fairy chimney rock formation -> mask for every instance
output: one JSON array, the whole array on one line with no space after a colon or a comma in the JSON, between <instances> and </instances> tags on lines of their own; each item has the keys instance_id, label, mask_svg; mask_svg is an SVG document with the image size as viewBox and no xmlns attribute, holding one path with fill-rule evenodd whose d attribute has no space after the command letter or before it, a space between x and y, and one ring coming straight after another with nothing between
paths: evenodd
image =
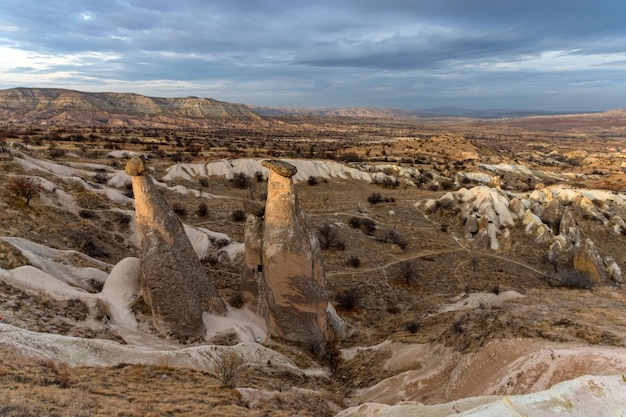
<instances>
[{"instance_id":1,"label":"fairy chimney rock formation","mask_svg":"<svg viewBox=\"0 0 626 417\"><path fill-rule=\"evenodd\" d=\"M263 289L267 292L261 301L267 303L266 321L271 332L288 340L306 343L320 343L329 337L330 332L327 323L328 300L321 249L314 230L300 208L291 176L297 173L296 167L283 161L265 160L261 164L269 170L267 198L264 215L262 242Z\"/></svg>"},{"instance_id":2,"label":"fairy chimney rock formation","mask_svg":"<svg viewBox=\"0 0 626 417\"><path fill-rule=\"evenodd\" d=\"M126 166L126 173L132 177L132 185L135 198L136 223L140 242L141 277L145 300L152 310L154 326L160 331L182 338L202 337L205 332L202 316L203 310L223 314L227 308L219 296L209 276L197 256L181 222L158 190L147 172L144 160L136 156L129 160Z\"/></svg>"}]
</instances>

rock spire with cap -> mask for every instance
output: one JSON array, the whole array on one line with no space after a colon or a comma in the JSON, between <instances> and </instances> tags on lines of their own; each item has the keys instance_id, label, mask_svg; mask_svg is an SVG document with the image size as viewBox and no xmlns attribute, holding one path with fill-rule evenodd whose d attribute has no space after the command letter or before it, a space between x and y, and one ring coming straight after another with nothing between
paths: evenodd
<instances>
[{"instance_id":1,"label":"rock spire with cap","mask_svg":"<svg viewBox=\"0 0 626 417\"><path fill-rule=\"evenodd\" d=\"M135 200L136 221L141 251L140 256L144 299L151 308L155 328L160 331L181 338L191 338L202 337L205 333L202 317L203 311L223 313L227 310L225 304L218 294L206 270L202 265L185 233L183 225L156 187L146 169L145 162L141 157L135 156L129 160L126 166L126 173L132 177L132 184Z\"/></svg>"}]
</instances>

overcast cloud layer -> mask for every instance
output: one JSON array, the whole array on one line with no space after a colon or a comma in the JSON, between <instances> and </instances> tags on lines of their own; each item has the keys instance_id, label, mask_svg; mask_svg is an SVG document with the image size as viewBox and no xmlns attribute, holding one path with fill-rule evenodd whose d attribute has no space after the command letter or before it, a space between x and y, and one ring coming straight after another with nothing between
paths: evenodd
<instances>
[{"instance_id":1,"label":"overcast cloud layer","mask_svg":"<svg viewBox=\"0 0 626 417\"><path fill-rule=\"evenodd\" d=\"M90 91L117 91L169 97L193 95L249 104L333 107L361 106L414 109L445 106L545 110L601 110L626 106L626 0L319 0L315 1L283 0L0 0L0 88L23 87L58 87Z\"/></svg>"}]
</instances>

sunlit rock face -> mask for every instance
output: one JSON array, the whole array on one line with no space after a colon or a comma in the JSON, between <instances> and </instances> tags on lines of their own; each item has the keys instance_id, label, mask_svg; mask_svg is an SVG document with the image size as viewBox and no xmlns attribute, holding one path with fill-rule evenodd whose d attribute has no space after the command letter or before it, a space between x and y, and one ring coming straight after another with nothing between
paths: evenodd
<instances>
[{"instance_id":1,"label":"sunlit rock face","mask_svg":"<svg viewBox=\"0 0 626 417\"><path fill-rule=\"evenodd\" d=\"M329 308L321 249L315 232L299 205L292 178L298 172L294 166L283 161L269 160L262 163L269 170L267 200L263 211L250 206L246 207L249 213L246 224L244 257L245 261L242 283L242 297L245 306L263 316L271 334L291 341L313 345L319 345L334 334L327 321L327 313L332 317L331 323L339 323L338 333L346 333L339 328L344 325Z\"/></svg>"},{"instance_id":2,"label":"sunlit rock face","mask_svg":"<svg viewBox=\"0 0 626 417\"><path fill-rule=\"evenodd\" d=\"M136 221L141 251L140 255L143 293L146 301L152 310L155 328L161 332L183 338L192 338L204 336L205 331L202 319L203 310L222 314L226 309L225 304L218 294L211 280L196 254L179 219L168 205L148 174L143 159L139 157L134 157L126 164L126 173L131 176L135 201Z\"/></svg>"}]
</instances>

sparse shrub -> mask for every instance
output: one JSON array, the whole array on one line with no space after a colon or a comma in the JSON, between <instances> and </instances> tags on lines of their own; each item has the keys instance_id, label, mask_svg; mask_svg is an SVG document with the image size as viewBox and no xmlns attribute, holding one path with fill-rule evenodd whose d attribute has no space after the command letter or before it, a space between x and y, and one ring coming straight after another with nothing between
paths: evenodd
<instances>
[{"instance_id":1,"label":"sparse shrub","mask_svg":"<svg viewBox=\"0 0 626 417\"><path fill-rule=\"evenodd\" d=\"M370 236L373 235L376 229L376 223L373 219L367 218L362 218L361 220L360 227L359 227L362 232Z\"/></svg>"},{"instance_id":2,"label":"sparse shrub","mask_svg":"<svg viewBox=\"0 0 626 417\"><path fill-rule=\"evenodd\" d=\"M108 251L104 248L102 246L101 242L94 238L90 233L86 232L77 232L71 236L72 239L81 252L86 254L91 257L100 259L109 257Z\"/></svg>"},{"instance_id":3,"label":"sparse shrub","mask_svg":"<svg viewBox=\"0 0 626 417\"><path fill-rule=\"evenodd\" d=\"M187 216L187 208L182 204L178 202L174 202L172 206L172 209L176 215L177 214L179 217L183 217Z\"/></svg>"},{"instance_id":4,"label":"sparse shrub","mask_svg":"<svg viewBox=\"0 0 626 417\"><path fill-rule=\"evenodd\" d=\"M115 211L111 213L113 214L113 220L117 223L122 226L127 227L129 226L132 219L133 218L129 215L125 213Z\"/></svg>"},{"instance_id":5,"label":"sparse shrub","mask_svg":"<svg viewBox=\"0 0 626 417\"><path fill-rule=\"evenodd\" d=\"M309 176L307 180L307 182L309 186L313 186L318 184L317 178L314 176Z\"/></svg>"},{"instance_id":6,"label":"sparse shrub","mask_svg":"<svg viewBox=\"0 0 626 417\"><path fill-rule=\"evenodd\" d=\"M385 200L384 199L382 195L380 193L375 192L371 194L370 194L367 199L368 202L373 205L381 203Z\"/></svg>"},{"instance_id":7,"label":"sparse shrub","mask_svg":"<svg viewBox=\"0 0 626 417\"><path fill-rule=\"evenodd\" d=\"M348 311L352 310L358 307L361 301L360 295L356 289L352 288L353 289L347 289L335 295L335 299L338 307L343 310Z\"/></svg>"},{"instance_id":8,"label":"sparse shrub","mask_svg":"<svg viewBox=\"0 0 626 417\"><path fill-rule=\"evenodd\" d=\"M437 209L446 210L452 209L454 206L454 200L449 199L445 198L446 199L439 199L435 201L435 205Z\"/></svg>"},{"instance_id":9,"label":"sparse shrub","mask_svg":"<svg viewBox=\"0 0 626 417\"><path fill-rule=\"evenodd\" d=\"M201 202L198 206L197 213L199 217L206 217L208 214L208 207L206 203L205 202Z\"/></svg>"},{"instance_id":10,"label":"sparse shrub","mask_svg":"<svg viewBox=\"0 0 626 417\"><path fill-rule=\"evenodd\" d=\"M362 219L359 217L351 217L349 220L349 226L353 228L360 228Z\"/></svg>"},{"instance_id":11,"label":"sparse shrub","mask_svg":"<svg viewBox=\"0 0 626 417\"><path fill-rule=\"evenodd\" d=\"M345 244L339 237L337 230L329 224L326 223L317 228L317 234L319 242L323 249L332 249L345 250Z\"/></svg>"},{"instance_id":12,"label":"sparse shrub","mask_svg":"<svg viewBox=\"0 0 626 417\"><path fill-rule=\"evenodd\" d=\"M232 183L235 188L244 189L246 189L250 187L250 180L248 176L244 173L243 172L241 173L236 173L231 180Z\"/></svg>"},{"instance_id":13,"label":"sparse shrub","mask_svg":"<svg viewBox=\"0 0 626 417\"><path fill-rule=\"evenodd\" d=\"M231 217L232 221L237 222L242 222L246 220L246 213L244 210L240 209L236 209L231 213Z\"/></svg>"},{"instance_id":14,"label":"sparse shrub","mask_svg":"<svg viewBox=\"0 0 626 417\"><path fill-rule=\"evenodd\" d=\"M419 322L413 321L406 323L405 328L411 335L415 334L419 330L421 326Z\"/></svg>"},{"instance_id":15,"label":"sparse shrub","mask_svg":"<svg viewBox=\"0 0 626 417\"><path fill-rule=\"evenodd\" d=\"M88 219L96 218L97 216L97 215L94 211L90 210L82 209L79 211L79 215L81 218Z\"/></svg>"},{"instance_id":16,"label":"sparse shrub","mask_svg":"<svg viewBox=\"0 0 626 417\"><path fill-rule=\"evenodd\" d=\"M9 191L18 197L23 197L26 201L26 205L29 205L30 200L40 192L42 188L39 183L35 178L24 176L14 176L10 181L7 187Z\"/></svg>"},{"instance_id":17,"label":"sparse shrub","mask_svg":"<svg viewBox=\"0 0 626 417\"><path fill-rule=\"evenodd\" d=\"M409 260L398 262L397 267L397 276L401 279L405 281L408 286L413 280L415 280L418 276L418 272L413 262Z\"/></svg>"},{"instance_id":18,"label":"sparse shrub","mask_svg":"<svg viewBox=\"0 0 626 417\"><path fill-rule=\"evenodd\" d=\"M398 179L396 178L388 177L384 177L380 183L383 187L384 188L392 188L394 189L398 187L400 183Z\"/></svg>"},{"instance_id":19,"label":"sparse shrub","mask_svg":"<svg viewBox=\"0 0 626 417\"><path fill-rule=\"evenodd\" d=\"M49 149L48 153L50 157L54 159L64 156L66 152L62 149L61 149L54 147L56 148L53 148Z\"/></svg>"},{"instance_id":20,"label":"sparse shrub","mask_svg":"<svg viewBox=\"0 0 626 417\"><path fill-rule=\"evenodd\" d=\"M378 238L377 240L384 242L395 244L397 245L403 250L407 248L408 244L398 232L394 230L385 230Z\"/></svg>"},{"instance_id":21,"label":"sparse shrub","mask_svg":"<svg viewBox=\"0 0 626 417\"><path fill-rule=\"evenodd\" d=\"M361 264L361 262L360 258L354 255L353 255L348 258L347 263L350 266L354 268L358 268Z\"/></svg>"},{"instance_id":22,"label":"sparse shrub","mask_svg":"<svg viewBox=\"0 0 626 417\"><path fill-rule=\"evenodd\" d=\"M104 172L97 172L94 176L93 178L94 182L95 182L99 184L106 184L108 181L108 175Z\"/></svg>"},{"instance_id":23,"label":"sparse shrub","mask_svg":"<svg viewBox=\"0 0 626 417\"><path fill-rule=\"evenodd\" d=\"M495 285L492 290L492 291L495 295L499 295L501 291L500 287L498 286L500 285Z\"/></svg>"},{"instance_id":24,"label":"sparse shrub","mask_svg":"<svg viewBox=\"0 0 626 417\"><path fill-rule=\"evenodd\" d=\"M208 178L203 177L198 180L199 181L199 185L204 188L208 187L209 183Z\"/></svg>"},{"instance_id":25,"label":"sparse shrub","mask_svg":"<svg viewBox=\"0 0 626 417\"><path fill-rule=\"evenodd\" d=\"M265 178L262 171L256 171L254 175L257 182L261 182L265 181Z\"/></svg>"},{"instance_id":26,"label":"sparse shrub","mask_svg":"<svg viewBox=\"0 0 626 417\"><path fill-rule=\"evenodd\" d=\"M575 269L563 269L553 274L552 278L553 286L560 287L584 289L590 289L595 285L589 274L580 271Z\"/></svg>"},{"instance_id":27,"label":"sparse shrub","mask_svg":"<svg viewBox=\"0 0 626 417\"><path fill-rule=\"evenodd\" d=\"M229 388L234 388L236 378L239 373L244 362L243 358L235 352L223 352L215 361L212 368L212 376L216 378L221 383L222 387Z\"/></svg>"},{"instance_id":28,"label":"sparse shrub","mask_svg":"<svg viewBox=\"0 0 626 417\"><path fill-rule=\"evenodd\" d=\"M439 180L441 188L444 190L450 190L454 188L454 184L451 180L445 179Z\"/></svg>"},{"instance_id":29,"label":"sparse shrub","mask_svg":"<svg viewBox=\"0 0 626 417\"><path fill-rule=\"evenodd\" d=\"M344 152L337 156L337 159L344 162L362 162L363 160L362 156L357 153L353 151L347 151L349 152Z\"/></svg>"}]
</instances>

